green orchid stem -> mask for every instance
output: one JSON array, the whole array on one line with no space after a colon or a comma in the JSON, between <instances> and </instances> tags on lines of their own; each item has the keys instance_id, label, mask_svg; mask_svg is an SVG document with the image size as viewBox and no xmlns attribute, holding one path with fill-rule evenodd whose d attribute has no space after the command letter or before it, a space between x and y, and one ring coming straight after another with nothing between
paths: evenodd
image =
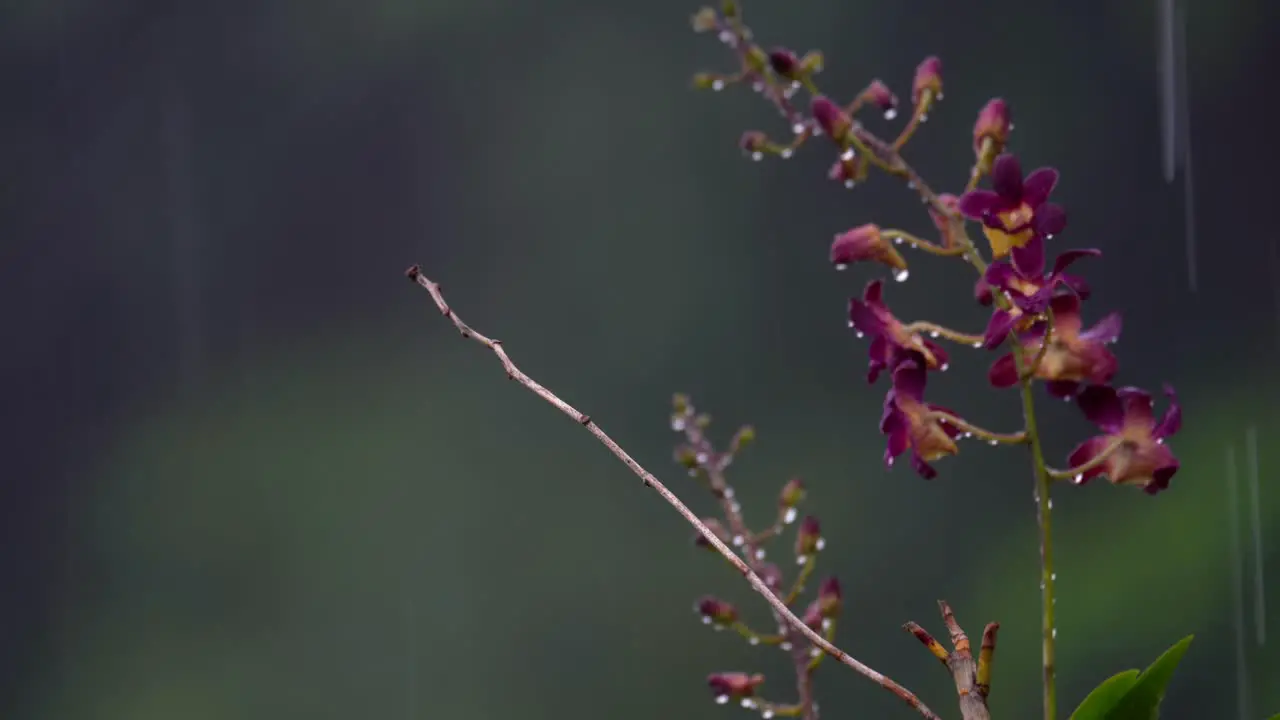
<instances>
[{"instance_id":1,"label":"green orchid stem","mask_svg":"<svg viewBox=\"0 0 1280 720\"><path fill-rule=\"evenodd\" d=\"M1021 394L1027 441L1031 449L1035 482L1035 495L1039 531L1041 568L1042 624L1043 714L1044 720L1056 720L1056 679L1055 656L1056 635L1055 614L1055 575L1053 561L1052 530L1052 505L1050 497L1051 476L1045 461L1036 419L1031 379L1027 378L1021 384ZM1021 355L1015 347L1014 357L1020 377L1024 370Z\"/></svg>"}]
</instances>

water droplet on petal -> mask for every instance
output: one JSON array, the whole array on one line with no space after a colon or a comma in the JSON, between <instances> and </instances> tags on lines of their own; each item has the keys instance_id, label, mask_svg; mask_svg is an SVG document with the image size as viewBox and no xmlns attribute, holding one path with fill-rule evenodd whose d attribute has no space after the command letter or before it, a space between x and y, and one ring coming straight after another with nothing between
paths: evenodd
<instances>
[{"instance_id":1,"label":"water droplet on petal","mask_svg":"<svg viewBox=\"0 0 1280 720\"><path fill-rule=\"evenodd\" d=\"M790 524L794 522L798 514L796 509L792 507L793 508L787 508L783 520L784 524Z\"/></svg>"},{"instance_id":2,"label":"water droplet on petal","mask_svg":"<svg viewBox=\"0 0 1280 720\"><path fill-rule=\"evenodd\" d=\"M855 332L855 336L860 339L864 337L864 333L860 330L856 330Z\"/></svg>"},{"instance_id":3,"label":"water droplet on petal","mask_svg":"<svg viewBox=\"0 0 1280 720\"><path fill-rule=\"evenodd\" d=\"M894 276L895 281L899 282L903 282L907 280L909 276L908 270L904 269L895 273Z\"/></svg>"},{"instance_id":4,"label":"water droplet on petal","mask_svg":"<svg viewBox=\"0 0 1280 720\"><path fill-rule=\"evenodd\" d=\"M715 697L716 704L723 705L728 703L729 697L728 695L719 695Z\"/></svg>"},{"instance_id":5,"label":"water droplet on petal","mask_svg":"<svg viewBox=\"0 0 1280 720\"><path fill-rule=\"evenodd\" d=\"M928 335L932 338L937 338L941 335L940 334L939 332L935 330L936 331L930 331Z\"/></svg>"},{"instance_id":6,"label":"water droplet on petal","mask_svg":"<svg viewBox=\"0 0 1280 720\"><path fill-rule=\"evenodd\" d=\"M741 707L748 709L754 709L756 706L756 701L751 698L742 698L740 702Z\"/></svg>"},{"instance_id":7,"label":"water droplet on petal","mask_svg":"<svg viewBox=\"0 0 1280 720\"><path fill-rule=\"evenodd\" d=\"M825 539L820 537L815 541L815 549L820 551L824 549L825 545Z\"/></svg>"},{"instance_id":8,"label":"water droplet on petal","mask_svg":"<svg viewBox=\"0 0 1280 720\"><path fill-rule=\"evenodd\" d=\"M1078 474L1073 478L1073 482L1078 485L1083 484L1084 480L1083 474Z\"/></svg>"},{"instance_id":9,"label":"water droplet on petal","mask_svg":"<svg viewBox=\"0 0 1280 720\"><path fill-rule=\"evenodd\" d=\"M943 372L947 371L949 368L949 363L944 363L940 366L939 370Z\"/></svg>"},{"instance_id":10,"label":"water droplet on petal","mask_svg":"<svg viewBox=\"0 0 1280 720\"><path fill-rule=\"evenodd\" d=\"M885 110L883 115L886 120L894 120L897 116L897 110L894 108L890 108Z\"/></svg>"},{"instance_id":11,"label":"water droplet on petal","mask_svg":"<svg viewBox=\"0 0 1280 720\"><path fill-rule=\"evenodd\" d=\"M845 150L840 156L840 161L848 162L854 160L855 154L853 150Z\"/></svg>"}]
</instances>

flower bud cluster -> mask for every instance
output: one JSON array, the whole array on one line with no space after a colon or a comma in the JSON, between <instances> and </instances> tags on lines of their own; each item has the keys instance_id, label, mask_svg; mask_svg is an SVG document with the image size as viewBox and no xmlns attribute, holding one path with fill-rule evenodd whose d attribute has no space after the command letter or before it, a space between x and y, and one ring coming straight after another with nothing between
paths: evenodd
<instances>
[{"instance_id":1,"label":"flower bud cluster","mask_svg":"<svg viewBox=\"0 0 1280 720\"><path fill-rule=\"evenodd\" d=\"M815 571L817 557L826 545L819 519L809 514L800 519L798 510L808 494L801 478L789 478L778 491L775 516L771 525L761 531L749 528L733 488L728 484L726 470L745 446L756 439L755 429L747 425L736 432L727 450L719 451L707 436L711 417L699 414L686 394L673 397L670 426L680 437L674 458L705 485L718 505L719 514L702 520L708 533L740 554L743 560L764 582L811 630L831 640L842 609L843 599L839 581L834 576L824 579L807 605L800 605L806 586ZM741 636L749 645L773 647L787 654L801 683L812 683L812 675L825 654L776 614L771 618L777 632L757 632L744 619L738 608L728 601L708 594L699 599L693 607L703 623L717 630L729 630ZM719 672L708 675L707 682L717 703L732 703L759 713L762 717L807 716L813 711L811 697L803 697L794 703L777 703L760 696L764 675L744 672ZM791 552L799 569L788 583L780 566L766 559L766 546L781 537L791 525L796 527ZM713 548L709 537L700 533L693 541L698 547Z\"/></svg>"}]
</instances>

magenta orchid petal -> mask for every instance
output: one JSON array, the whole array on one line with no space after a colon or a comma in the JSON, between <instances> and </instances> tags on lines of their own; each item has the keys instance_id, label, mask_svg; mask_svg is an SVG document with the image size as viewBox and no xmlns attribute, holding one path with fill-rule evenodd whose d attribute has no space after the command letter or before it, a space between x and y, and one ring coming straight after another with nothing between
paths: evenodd
<instances>
[{"instance_id":1,"label":"magenta orchid petal","mask_svg":"<svg viewBox=\"0 0 1280 720\"><path fill-rule=\"evenodd\" d=\"M1175 434L1181 429L1182 419L1182 414L1175 390L1171 385L1165 384L1163 389L1169 403L1161 420L1153 432L1153 436L1160 440L1162 440Z\"/></svg>"},{"instance_id":2,"label":"magenta orchid petal","mask_svg":"<svg viewBox=\"0 0 1280 720\"><path fill-rule=\"evenodd\" d=\"M1017 385L1019 380L1016 364L1013 354L1007 354L995 360L988 372L988 378L991 385L997 388L1008 388Z\"/></svg>"},{"instance_id":3,"label":"magenta orchid petal","mask_svg":"<svg viewBox=\"0 0 1280 720\"><path fill-rule=\"evenodd\" d=\"M1011 253L1013 265L1019 275L1028 280L1041 280L1044 273L1045 265L1045 251L1043 237L1033 236L1024 246L1012 248Z\"/></svg>"},{"instance_id":4,"label":"magenta orchid petal","mask_svg":"<svg viewBox=\"0 0 1280 720\"><path fill-rule=\"evenodd\" d=\"M1091 288L1085 279L1074 275L1064 273L1059 276L1059 282L1065 286L1082 299L1088 299L1091 294Z\"/></svg>"},{"instance_id":5,"label":"magenta orchid petal","mask_svg":"<svg viewBox=\"0 0 1280 720\"><path fill-rule=\"evenodd\" d=\"M1102 255L1101 250L1089 248L1087 249L1073 249L1065 251L1058 256L1055 260L1051 275L1056 276L1061 276L1064 271L1071 265L1082 258L1089 257L1097 257Z\"/></svg>"},{"instance_id":6,"label":"magenta orchid petal","mask_svg":"<svg viewBox=\"0 0 1280 720\"><path fill-rule=\"evenodd\" d=\"M1112 444L1108 436L1096 436L1086 440L1077 446L1070 454L1067 461L1069 467L1079 467L1094 460ZM1105 465L1101 465L1080 473L1074 480L1077 484L1083 484L1089 480L1105 472Z\"/></svg>"},{"instance_id":7,"label":"magenta orchid petal","mask_svg":"<svg viewBox=\"0 0 1280 720\"><path fill-rule=\"evenodd\" d=\"M1022 201L1024 190L1024 184L1021 166L1016 156L1007 153L1001 155L996 159L991 173L993 189L1004 204L1016 204Z\"/></svg>"},{"instance_id":8,"label":"magenta orchid petal","mask_svg":"<svg viewBox=\"0 0 1280 720\"><path fill-rule=\"evenodd\" d=\"M1037 235L1048 238L1058 235L1065 230L1067 223L1067 216L1065 211L1061 206L1051 203L1045 203L1035 207L1035 216L1033 222L1033 227Z\"/></svg>"},{"instance_id":9,"label":"magenta orchid petal","mask_svg":"<svg viewBox=\"0 0 1280 720\"><path fill-rule=\"evenodd\" d=\"M881 318L864 302L850 298L848 308L848 316L850 325L858 331L868 335L881 336L885 329L885 325Z\"/></svg>"},{"instance_id":10,"label":"magenta orchid petal","mask_svg":"<svg viewBox=\"0 0 1280 720\"><path fill-rule=\"evenodd\" d=\"M1153 409L1154 401L1150 394L1144 390L1134 387L1125 387L1117 390L1116 394L1123 407L1125 423L1133 423L1140 427L1147 428L1154 428L1155 424Z\"/></svg>"},{"instance_id":11,"label":"magenta orchid petal","mask_svg":"<svg viewBox=\"0 0 1280 720\"><path fill-rule=\"evenodd\" d=\"M869 349L870 360L867 377L868 384L874 384L878 378L881 372L888 368L888 363L885 359L888 354L888 345L887 341L883 336L877 335L871 341Z\"/></svg>"},{"instance_id":12,"label":"magenta orchid petal","mask_svg":"<svg viewBox=\"0 0 1280 720\"><path fill-rule=\"evenodd\" d=\"M905 397L918 402L922 399L926 381L925 367L915 361L903 361L893 372L893 391L896 395Z\"/></svg>"},{"instance_id":13,"label":"magenta orchid petal","mask_svg":"<svg viewBox=\"0 0 1280 720\"><path fill-rule=\"evenodd\" d=\"M1059 174L1056 169L1049 167L1042 167L1033 171L1022 180L1023 189L1021 195L1023 200L1033 207L1037 207L1044 204L1058 182Z\"/></svg>"},{"instance_id":14,"label":"magenta orchid petal","mask_svg":"<svg viewBox=\"0 0 1280 720\"><path fill-rule=\"evenodd\" d=\"M1100 320L1088 330L1079 334L1081 339L1107 344L1117 342L1123 327L1122 316L1118 313L1111 313ZM1061 297L1075 297L1074 295Z\"/></svg>"},{"instance_id":15,"label":"magenta orchid petal","mask_svg":"<svg viewBox=\"0 0 1280 720\"><path fill-rule=\"evenodd\" d=\"M1080 390L1080 383L1073 380L1050 380L1045 383L1046 390L1050 396L1064 400L1069 400L1075 398Z\"/></svg>"},{"instance_id":16,"label":"magenta orchid petal","mask_svg":"<svg viewBox=\"0 0 1280 720\"><path fill-rule=\"evenodd\" d=\"M911 463L914 470L926 480L930 480L936 478L937 472L935 468L931 465L917 452L913 451L911 455Z\"/></svg>"},{"instance_id":17,"label":"magenta orchid petal","mask_svg":"<svg viewBox=\"0 0 1280 720\"><path fill-rule=\"evenodd\" d=\"M1077 404L1087 419L1105 432L1110 433L1119 432L1124 422L1124 407L1117 393L1113 388L1102 385L1091 385L1081 392L1077 400Z\"/></svg>"},{"instance_id":18,"label":"magenta orchid petal","mask_svg":"<svg viewBox=\"0 0 1280 720\"><path fill-rule=\"evenodd\" d=\"M883 281L877 279L871 281L865 286L863 296L863 301L869 305L883 305Z\"/></svg>"},{"instance_id":19,"label":"magenta orchid petal","mask_svg":"<svg viewBox=\"0 0 1280 720\"><path fill-rule=\"evenodd\" d=\"M961 214L971 219L978 220L998 210L1002 204L1000 196L991 190L980 189L967 192L960 197L957 203L957 207Z\"/></svg>"},{"instance_id":20,"label":"magenta orchid petal","mask_svg":"<svg viewBox=\"0 0 1280 720\"><path fill-rule=\"evenodd\" d=\"M983 347L988 350L993 350L1005 342L1017 322L1018 318L1008 311L1003 309L997 309L992 315L983 335Z\"/></svg>"},{"instance_id":21,"label":"magenta orchid petal","mask_svg":"<svg viewBox=\"0 0 1280 720\"><path fill-rule=\"evenodd\" d=\"M989 288L993 287L1008 290L1012 281L1017 278L1017 273L1013 266L1006 262L1000 260L989 265L983 277L988 287L988 295L991 293Z\"/></svg>"}]
</instances>

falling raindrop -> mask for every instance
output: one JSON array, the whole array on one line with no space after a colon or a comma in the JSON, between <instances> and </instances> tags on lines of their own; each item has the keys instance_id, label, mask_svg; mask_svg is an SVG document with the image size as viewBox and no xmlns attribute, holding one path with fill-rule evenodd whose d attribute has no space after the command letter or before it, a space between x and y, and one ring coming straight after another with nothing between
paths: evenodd
<instances>
[{"instance_id":1,"label":"falling raindrop","mask_svg":"<svg viewBox=\"0 0 1280 720\"><path fill-rule=\"evenodd\" d=\"M896 272L894 276L895 281L899 282L903 282L907 280L909 276L908 270L904 269Z\"/></svg>"},{"instance_id":2,"label":"falling raindrop","mask_svg":"<svg viewBox=\"0 0 1280 720\"><path fill-rule=\"evenodd\" d=\"M1240 539L1239 498L1239 485L1235 452L1235 448L1227 447L1226 453L1227 505L1232 575L1233 613L1233 622L1235 634L1235 648L1237 707L1237 715L1242 720L1253 717L1251 708L1247 660L1245 651L1244 596L1244 579L1243 556Z\"/></svg>"},{"instance_id":3,"label":"falling raindrop","mask_svg":"<svg viewBox=\"0 0 1280 720\"><path fill-rule=\"evenodd\" d=\"M1259 480L1260 471L1259 462L1258 437L1256 426L1250 426L1246 433L1246 451L1248 455L1248 480L1250 491L1251 524L1254 561L1254 605L1255 637L1258 645L1264 645L1266 637L1266 609L1264 586L1263 540L1261 526Z\"/></svg>"}]
</instances>

